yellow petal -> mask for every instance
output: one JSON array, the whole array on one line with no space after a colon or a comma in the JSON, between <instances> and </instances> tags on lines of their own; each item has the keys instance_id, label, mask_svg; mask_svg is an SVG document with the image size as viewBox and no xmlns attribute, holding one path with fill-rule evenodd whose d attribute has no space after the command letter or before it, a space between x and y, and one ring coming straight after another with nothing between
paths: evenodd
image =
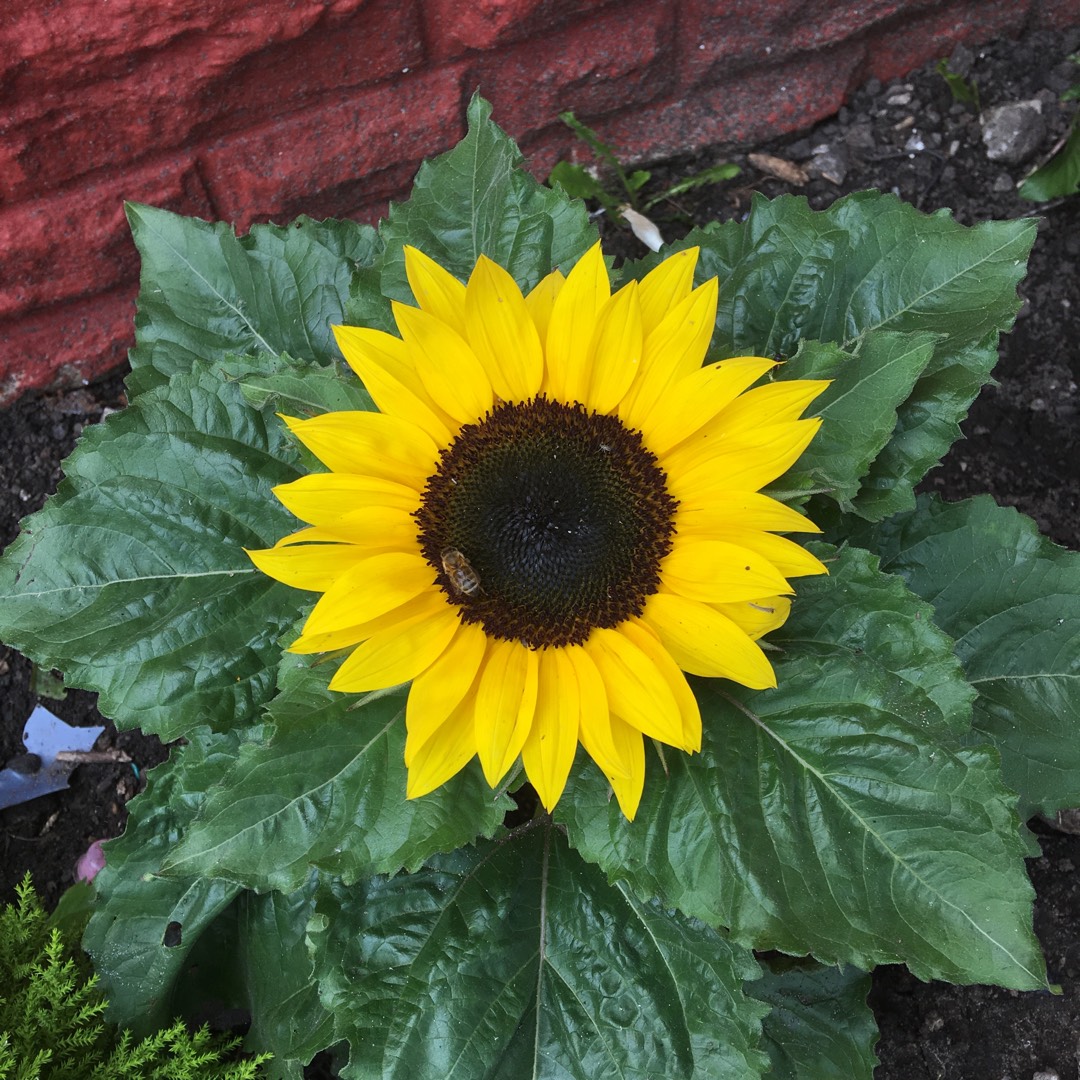
<instances>
[{"instance_id":1,"label":"yellow petal","mask_svg":"<svg viewBox=\"0 0 1080 1080\"><path fill-rule=\"evenodd\" d=\"M494 788L516 760L532 727L537 699L539 654L515 642L494 640L489 643L486 659L476 694L475 723L475 743L484 774L490 786Z\"/></svg>"},{"instance_id":2,"label":"yellow petal","mask_svg":"<svg viewBox=\"0 0 1080 1080\"><path fill-rule=\"evenodd\" d=\"M325 531L334 533L335 537L361 547L370 554L397 551L420 553L416 521L411 513L396 508L376 507L365 507L347 513Z\"/></svg>"},{"instance_id":3,"label":"yellow petal","mask_svg":"<svg viewBox=\"0 0 1080 1080\"><path fill-rule=\"evenodd\" d=\"M634 820L641 798L645 775L645 760L643 738L641 732L613 714L610 719L613 740L618 748L620 757L628 765L628 773L625 777L614 774L608 774L608 780L611 785L623 814L630 822Z\"/></svg>"},{"instance_id":4,"label":"yellow petal","mask_svg":"<svg viewBox=\"0 0 1080 1080\"><path fill-rule=\"evenodd\" d=\"M465 317L468 341L483 366L495 394L504 401L522 402L536 395L540 387L544 366L541 339L517 284L503 268L481 254L469 280L465 300Z\"/></svg>"},{"instance_id":5,"label":"yellow petal","mask_svg":"<svg viewBox=\"0 0 1080 1080\"><path fill-rule=\"evenodd\" d=\"M599 311L610 295L610 281L598 242L581 258L569 274L552 307L545 348L546 368L544 388L554 399L567 403L579 399L567 396L571 378L578 377L585 366Z\"/></svg>"},{"instance_id":6,"label":"yellow petal","mask_svg":"<svg viewBox=\"0 0 1080 1080\"><path fill-rule=\"evenodd\" d=\"M683 722L680 707L666 679L644 652L622 633L620 629L598 629L593 631L583 647L595 664L603 680L610 709L644 734L683 749L691 749L683 742Z\"/></svg>"},{"instance_id":7,"label":"yellow petal","mask_svg":"<svg viewBox=\"0 0 1080 1080\"><path fill-rule=\"evenodd\" d=\"M646 335L656 328L671 311L690 295L700 248L691 247L666 257L640 281L640 299L643 330Z\"/></svg>"},{"instance_id":8,"label":"yellow petal","mask_svg":"<svg viewBox=\"0 0 1080 1080\"><path fill-rule=\"evenodd\" d=\"M450 326L459 334L464 337L466 333L464 316L465 308L465 286L435 261L418 249L406 244L404 250L405 270L414 298L421 309Z\"/></svg>"},{"instance_id":9,"label":"yellow petal","mask_svg":"<svg viewBox=\"0 0 1080 1080\"><path fill-rule=\"evenodd\" d=\"M536 711L532 726L521 752L524 768L544 807L551 812L562 793L577 749L581 706L580 690L571 662L561 648L540 651Z\"/></svg>"},{"instance_id":10,"label":"yellow petal","mask_svg":"<svg viewBox=\"0 0 1080 1080\"><path fill-rule=\"evenodd\" d=\"M679 541L661 563L661 580L663 588L688 598L705 602L727 602L753 600L769 595L793 592L787 581L768 560L746 548L720 541L706 540Z\"/></svg>"},{"instance_id":11,"label":"yellow petal","mask_svg":"<svg viewBox=\"0 0 1080 1080\"><path fill-rule=\"evenodd\" d=\"M461 702L444 722L435 737L431 738L417 749L408 768L406 797L410 799L422 797L444 784L461 770L475 754L473 710L475 700L470 696Z\"/></svg>"},{"instance_id":12,"label":"yellow petal","mask_svg":"<svg viewBox=\"0 0 1080 1080\"><path fill-rule=\"evenodd\" d=\"M763 494L736 490L721 493L706 503L680 504L674 516L676 534L697 539L705 539L720 529L739 528L784 532L818 533L820 529L795 509Z\"/></svg>"},{"instance_id":13,"label":"yellow petal","mask_svg":"<svg viewBox=\"0 0 1080 1080\"><path fill-rule=\"evenodd\" d=\"M456 612L447 605L438 615L412 624L405 624L377 633L356 648L344 662L330 681L329 688L336 691L368 691L382 689L408 682L433 663L451 642L459 624Z\"/></svg>"},{"instance_id":14,"label":"yellow petal","mask_svg":"<svg viewBox=\"0 0 1080 1080\"><path fill-rule=\"evenodd\" d=\"M447 720L469 695L470 702L475 700L475 683L486 653L488 640L480 627L474 624L462 623L448 647L428 668L415 677L410 688L406 709L407 736L404 754L405 764L411 767L417 751L438 733ZM472 716L472 704L468 714Z\"/></svg>"},{"instance_id":15,"label":"yellow petal","mask_svg":"<svg viewBox=\"0 0 1080 1080\"><path fill-rule=\"evenodd\" d=\"M282 417L290 430L330 471L374 476L390 480L420 491L434 470L439 450L430 435L407 421L376 412L356 411L337 411L302 420L289 417Z\"/></svg>"},{"instance_id":16,"label":"yellow petal","mask_svg":"<svg viewBox=\"0 0 1080 1080\"><path fill-rule=\"evenodd\" d=\"M367 557L339 576L324 593L313 609L305 625L305 632L313 634L326 633L373 619L405 603L424 592L432 589L435 574L430 564L419 553L387 552Z\"/></svg>"},{"instance_id":17,"label":"yellow petal","mask_svg":"<svg viewBox=\"0 0 1080 1080\"><path fill-rule=\"evenodd\" d=\"M552 309L555 301L565 282L565 278L559 270L554 270L545 277L525 298L527 309L537 329L541 342L546 342Z\"/></svg>"},{"instance_id":18,"label":"yellow petal","mask_svg":"<svg viewBox=\"0 0 1080 1080\"><path fill-rule=\"evenodd\" d=\"M649 450L661 457L714 419L754 382L775 365L775 361L754 357L728 360L708 365L673 383L664 392L639 419L639 426Z\"/></svg>"},{"instance_id":19,"label":"yellow petal","mask_svg":"<svg viewBox=\"0 0 1080 1080\"><path fill-rule=\"evenodd\" d=\"M714 330L718 290L716 279L710 279L666 314L658 326L645 336L639 375L619 406L619 415L628 426L639 429L643 420L671 385L697 371L701 366Z\"/></svg>"},{"instance_id":20,"label":"yellow petal","mask_svg":"<svg viewBox=\"0 0 1080 1080\"><path fill-rule=\"evenodd\" d=\"M783 625L786 621L791 609L791 601L789 597L777 596L764 598L758 601L727 604L715 604L709 606L730 619L754 641Z\"/></svg>"},{"instance_id":21,"label":"yellow petal","mask_svg":"<svg viewBox=\"0 0 1080 1080\"><path fill-rule=\"evenodd\" d=\"M738 625L721 612L708 605L665 592L659 592L652 595L647 602L643 618L655 631L672 658L683 670L695 675L727 678L755 689L774 687L776 682L771 666L762 651Z\"/></svg>"},{"instance_id":22,"label":"yellow petal","mask_svg":"<svg viewBox=\"0 0 1080 1080\"><path fill-rule=\"evenodd\" d=\"M433 587L398 607L366 621L336 630L317 633L309 631L306 626L300 637L289 646L287 651L299 654L310 654L334 651L353 646L383 631L399 627L408 627L417 621L439 616L448 607L444 593Z\"/></svg>"},{"instance_id":23,"label":"yellow petal","mask_svg":"<svg viewBox=\"0 0 1080 1080\"><path fill-rule=\"evenodd\" d=\"M829 380L780 380L747 391L729 405L716 422L726 432L737 432L764 424L775 424L799 419L809 404L831 384Z\"/></svg>"},{"instance_id":24,"label":"yellow petal","mask_svg":"<svg viewBox=\"0 0 1080 1080\"><path fill-rule=\"evenodd\" d=\"M393 308L396 322L408 349L410 358L429 394L459 424L475 422L493 406L493 394L490 379L466 340L448 325L423 311L395 302Z\"/></svg>"},{"instance_id":25,"label":"yellow petal","mask_svg":"<svg viewBox=\"0 0 1080 1080\"><path fill-rule=\"evenodd\" d=\"M619 626L619 631L648 658L666 682L676 702L682 722L682 742L678 744L690 752L696 752L701 749L702 726L698 702L687 681L683 672L665 648L653 628L639 618L633 618Z\"/></svg>"},{"instance_id":26,"label":"yellow petal","mask_svg":"<svg viewBox=\"0 0 1080 1080\"><path fill-rule=\"evenodd\" d=\"M567 392L570 397L588 404L589 408L601 413L613 412L640 369L643 341L637 283L632 281L613 295L598 313L596 326L584 367L580 372L571 374Z\"/></svg>"},{"instance_id":27,"label":"yellow petal","mask_svg":"<svg viewBox=\"0 0 1080 1080\"><path fill-rule=\"evenodd\" d=\"M765 426L730 439L722 436L685 443L663 459L662 464L667 472L669 491L682 504L701 504L714 499L718 492L741 489L755 491L781 476L796 462L820 426L820 419L809 419L784 424Z\"/></svg>"},{"instance_id":28,"label":"yellow petal","mask_svg":"<svg viewBox=\"0 0 1080 1080\"><path fill-rule=\"evenodd\" d=\"M420 507L417 491L388 479L347 473L317 473L303 476L292 482L274 487L273 492L282 504L298 518L311 524L329 526L346 514L362 508L375 506L398 509L410 513Z\"/></svg>"},{"instance_id":29,"label":"yellow petal","mask_svg":"<svg viewBox=\"0 0 1080 1080\"><path fill-rule=\"evenodd\" d=\"M253 563L265 574L292 587L323 593L332 586L336 580L352 568L367 555L365 551L350 544L297 544L261 550L246 550Z\"/></svg>"},{"instance_id":30,"label":"yellow petal","mask_svg":"<svg viewBox=\"0 0 1080 1080\"><path fill-rule=\"evenodd\" d=\"M403 340L377 330L359 327L333 326L333 330L340 350L353 370L357 374L380 411L406 420L424 430L440 445L448 443L452 436L447 416L434 403L408 360Z\"/></svg>"},{"instance_id":31,"label":"yellow petal","mask_svg":"<svg viewBox=\"0 0 1080 1080\"><path fill-rule=\"evenodd\" d=\"M774 566L783 577L788 578L829 573L824 564L802 546L786 538L755 530L733 528L714 531L711 538L736 545L755 552Z\"/></svg>"},{"instance_id":32,"label":"yellow petal","mask_svg":"<svg viewBox=\"0 0 1080 1080\"><path fill-rule=\"evenodd\" d=\"M281 539L275 546L280 547L303 544L346 544L356 547L360 557L393 551L415 553L420 552L416 523L412 514L401 509L374 506L361 508L342 515L331 525L311 527Z\"/></svg>"},{"instance_id":33,"label":"yellow petal","mask_svg":"<svg viewBox=\"0 0 1080 1080\"><path fill-rule=\"evenodd\" d=\"M613 739L611 727L611 718L604 683L596 666L582 646L573 645L564 649L577 677L582 702L579 738L585 749L606 775L628 776L631 762L624 758L624 747Z\"/></svg>"}]
</instances>

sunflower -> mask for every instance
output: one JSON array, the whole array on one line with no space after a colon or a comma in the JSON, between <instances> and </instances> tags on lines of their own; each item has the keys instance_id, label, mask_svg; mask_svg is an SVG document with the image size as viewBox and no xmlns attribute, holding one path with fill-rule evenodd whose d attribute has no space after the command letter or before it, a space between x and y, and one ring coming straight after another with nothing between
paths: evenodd
<instances>
[{"instance_id":1,"label":"sunflower","mask_svg":"<svg viewBox=\"0 0 1080 1080\"><path fill-rule=\"evenodd\" d=\"M777 533L819 531L804 516L759 491L795 463L821 422L799 417L826 383L802 380L759 382L777 363L744 356L702 366L716 316L717 280L693 287L697 248L671 255L646 276L613 292L598 243L565 276L556 269L525 296L505 269L481 255L465 285L416 248L405 248L406 272L418 306L393 303L398 336L364 327L335 327L338 345L379 409L284 420L292 432L328 469L274 489L284 506L309 526L250 556L260 570L290 586L322 593L290 651L304 653L352 649L329 683L332 691L373 691L412 681L406 707L407 797L429 794L478 756L487 782L495 787L519 759L546 810L559 800L580 743L606 776L627 819L636 815L645 776L644 735L690 753L701 748L701 717L684 673L729 679L755 689L775 686L775 675L756 639L785 622L791 577L826 572L816 557Z\"/></svg>"}]
</instances>

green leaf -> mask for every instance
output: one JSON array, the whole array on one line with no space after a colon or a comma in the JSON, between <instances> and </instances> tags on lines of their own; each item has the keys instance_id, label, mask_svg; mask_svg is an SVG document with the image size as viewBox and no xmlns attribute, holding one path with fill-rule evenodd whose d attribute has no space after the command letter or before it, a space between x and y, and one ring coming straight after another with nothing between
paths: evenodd
<instances>
[{"instance_id":1,"label":"green leaf","mask_svg":"<svg viewBox=\"0 0 1080 1080\"><path fill-rule=\"evenodd\" d=\"M1080 192L1080 123L1075 122L1065 144L1051 160L1031 174L1020 187L1018 193L1021 198L1043 202Z\"/></svg>"},{"instance_id":2,"label":"green leaf","mask_svg":"<svg viewBox=\"0 0 1080 1080\"><path fill-rule=\"evenodd\" d=\"M307 417L331 411L373 410L375 405L355 374L344 372L338 364L323 368L284 354L279 355L261 354L254 360L248 357L223 359L211 367L224 379L237 381L246 402L254 409L280 411L292 416Z\"/></svg>"},{"instance_id":3,"label":"green leaf","mask_svg":"<svg viewBox=\"0 0 1080 1080\"><path fill-rule=\"evenodd\" d=\"M132 395L161 384L173 373L190 371L195 362L222 359L233 353L287 353L328 365L339 356L330 331L331 324L341 323L353 271L371 265L379 245L373 228L356 222L316 221L302 217L289 226L255 225L247 236L237 237L228 223L213 224L144 205L128 204L127 213L142 263L136 330L137 345L130 355L133 370L127 385Z\"/></svg>"},{"instance_id":4,"label":"green leaf","mask_svg":"<svg viewBox=\"0 0 1080 1080\"><path fill-rule=\"evenodd\" d=\"M1038 811L1047 814L1080 804L1080 746L1075 721L1080 714L1080 554L1061 549L1040 535L1031 520L985 496L950 505L923 495L915 512L898 516L858 535L880 550L884 568L903 576L910 588L933 604L937 624L956 639L956 652L976 692L975 727L1000 749L1005 782L1020 794L1023 817Z\"/></svg>"},{"instance_id":5,"label":"green leaf","mask_svg":"<svg viewBox=\"0 0 1080 1080\"><path fill-rule=\"evenodd\" d=\"M667 188L662 192L644 202L643 210L647 211L660 202L674 197L699 187L722 182L738 176L741 172L740 166L731 163L722 163L686 177Z\"/></svg>"},{"instance_id":6,"label":"green leaf","mask_svg":"<svg viewBox=\"0 0 1080 1080\"><path fill-rule=\"evenodd\" d=\"M155 1030L174 1017L173 1001L193 948L240 891L238 886L210 879L166 879L157 874L164 858L205 795L206 790L221 780L243 739L260 737L258 727L240 733L210 734L205 728L189 733L187 746L172 748L170 760L152 770L146 791L131 801L126 833L105 845L106 865L94 880L98 900L83 939L84 948L90 954L110 1004L109 1019L141 1036Z\"/></svg>"},{"instance_id":7,"label":"green leaf","mask_svg":"<svg viewBox=\"0 0 1080 1080\"><path fill-rule=\"evenodd\" d=\"M870 989L870 975L855 968L832 969L806 961L793 961L777 956L765 961L763 978L747 987L749 993L773 1007L763 1023L763 1044L772 1062L771 1080L872 1080L874 1068L878 1062L873 1049L878 1037L876 1022L865 1000Z\"/></svg>"},{"instance_id":8,"label":"green leaf","mask_svg":"<svg viewBox=\"0 0 1080 1080\"><path fill-rule=\"evenodd\" d=\"M805 198L786 196L771 201L756 196L747 222L715 224L692 232L669 250L701 246L698 280L717 275L722 284L713 351L717 358L744 354L793 356L802 340L828 341L849 351L877 330L939 336L933 357L898 412L897 434L876 458L857 504L858 512L874 519L911 505L908 488L943 456L960 431L958 426L997 360L997 335L1011 326L1020 303L1015 291L1037 228L1033 221L987 222L965 228L943 211L928 217L891 195L861 191L838 200L827 211L811 212ZM628 277L641 277L658 259L652 256L627 268Z\"/></svg>"},{"instance_id":9,"label":"green leaf","mask_svg":"<svg viewBox=\"0 0 1080 1080\"><path fill-rule=\"evenodd\" d=\"M139 726L170 740L199 724L218 726L253 718L271 690L280 650L277 639L298 615L297 594L255 570L243 549L269 546L295 525L271 493L273 485L295 479L294 454L276 420L247 408L237 387L199 369L172 376L168 384L142 393L131 406L89 430L65 465L67 476L45 508L31 518L0 561L0 637L46 667L63 670L67 684L100 692L100 709L121 727Z\"/></svg>"},{"instance_id":10,"label":"green leaf","mask_svg":"<svg viewBox=\"0 0 1080 1080\"><path fill-rule=\"evenodd\" d=\"M312 865L335 874L347 884L374 873L416 869L433 853L451 850L481 835L492 835L513 803L487 786L476 762L430 796L406 801L404 694L384 693L361 697L328 691L333 665L312 665L310 657L286 656L282 662L278 693L266 714L276 727L272 737L245 746L223 784L212 792L201 812L166 860L164 873L222 877L261 891L270 888L289 892L302 885Z\"/></svg>"},{"instance_id":11,"label":"green leaf","mask_svg":"<svg viewBox=\"0 0 1080 1080\"><path fill-rule=\"evenodd\" d=\"M467 279L481 253L505 268L525 291L529 290L557 265L567 270L598 238L581 203L542 185L522 168L523 159L515 143L490 120L491 105L476 95L468 107L469 131L455 149L421 165L409 201L392 207L378 234L386 248L377 265L378 274L362 275L347 310L349 323L392 329L388 299L414 303L404 268L404 244L416 246L461 280Z\"/></svg>"},{"instance_id":12,"label":"green leaf","mask_svg":"<svg viewBox=\"0 0 1080 1080\"><path fill-rule=\"evenodd\" d=\"M955 749L955 732L967 690L948 672L954 662L948 640L911 625L931 621L926 606L911 595L904 605L902 582L879 574L869 553L850 549L830 567L831 577L803 581L790 620L772 639L782 649L776 668L779 688L755 693L719 680L696 680L704 725L703 750L698 755L667 754L668 777L650 760L641 807L633 824L623 820L598 770L578 770L555 815L568 824L570 843L609 875L711 924L730 928L734 941L756 948L811 954L824 963L850 963L865 969L886 962L906 962L920 978L1045 988L1044 964L1031 928L1032 890L1024 869L1015 800L1001 782L996 754L988 749ZM928 655L921 663L934 672L923 690L911 634Z\"/></svg>"},{"instance_id":13,"label":"green leaf","mask_svg":"<svg viewBox=\"0 0 1080 1080\"><path fill-rule=\"evenodd\" d=\"M548 178L549 184L557 184L572 198L606 200L613 208L617 201L608 196L599 181L583 166L560 160L553 168Z\"/></svg>"},{"instance_id":14,"label":"green leaf","mask_svg":"<svg viewBox=\"0 0 1080 1080\"><path fill-rule=\"evenodd\" d=\"M608 887L600 873L569 851L560 832L542 820L502 839L440 857L415 874L376 879L319 900L321 919L310 928L323 1001L351 1046L351 1059L341 1076L418 1080L514 1080L521 1077L593 1080L610 1076L748 1079L759 1075L766 1059L754 1049L764 1008L744 995L741 982L758 974L752 957L700 923L639 900L624 886Z\"/></svg>"},{"instance_id":15,"label":"green leaf","mask_svg":"<svg viewBox=\"0 0 1080 1080\"><path fill-rule=\"evenodd\" d=\"M781 379L832 379L831 384L813 404L810 411L820 414L825 422L791 473L777 482L778 487L828 487L828 497L846 511L860 512L859 490L871 464L891 438L897 422L897 410L931 360L936 337L928 334L876 331L863 338L852 355L832 345L803 341L797 354L778 371ZM912 487L922 474L891 479L894 486L903 482L907 498L913 503Z\"/></svg>"},{"instance_id":16,"label":"green leaf","mask_svg":"<svg viewBox=\"0 0 1080 1080\"><path fill-rule=\"evenodd\" d=\"M253 1020L245 1042L247 1049L273 1053L274 1059L265 1069L268 1077L301 1078L302 1068L321 1050L334 1043L333 1017L322 1007L306 940L307 923L315 915L315 898L318 879L314 874L304 887L289 895L274 892L260 896L250 892L242 893L236 905L236 938L233 943L238 969L244 974L245 1004Z\"/></svg>"}]
</instances>

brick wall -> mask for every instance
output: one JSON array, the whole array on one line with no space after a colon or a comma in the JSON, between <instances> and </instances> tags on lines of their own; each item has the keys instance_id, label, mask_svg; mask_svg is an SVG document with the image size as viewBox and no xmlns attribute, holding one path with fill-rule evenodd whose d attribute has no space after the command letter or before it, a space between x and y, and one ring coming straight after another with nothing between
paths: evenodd
<instances>
[{"instance_id":1,"label":"brick wall","mask_svg":"<svg viewBox=\"0 0 1080 1080\"><path fill-rule=\"evenodd\" d=\"M289 219L299 213L378 219L390 197L402 198L421 159L448 149L464 134L464 107L476 87L494 103L494 118L520 142L537 176L580 148L556 117L569 107L634 161L722 142L743 142L806 126L836 111L847 91L872 75L885 80L949 52L957 41L975 44L1037 26L1068 26L1080 21L1076 0L872 0L846 5L825 0L320 0L7 0L0 18L0 406L27 389L92 379L120 363L131 344L138 265L122 213L123 199L143 201L245 228L256 221Z\"/></svg>"}]
</instances>

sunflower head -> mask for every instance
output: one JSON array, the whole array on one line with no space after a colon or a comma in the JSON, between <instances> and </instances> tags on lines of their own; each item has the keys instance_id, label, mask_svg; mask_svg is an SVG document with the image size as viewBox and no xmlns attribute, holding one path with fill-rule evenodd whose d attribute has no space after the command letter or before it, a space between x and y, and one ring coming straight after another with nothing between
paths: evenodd
<instances>
[{"instance_id":1,"label":"sunflower head","mask_svg":"<svg viewBox=\"0 0 1080 1080\"><path fill-rule=\"evenodd\" d=\"M727 678L756 689L776 685L772 669L756 640L785 621L794 576L825 572L821 562L779 533L819 531L805 517L759 491L794 464L821 422L800 416L826 383L794 380L758 383L776 362L745 356L702 366L716 316L717 281L693 288L696 248L668 257L644 278L613 292L598 244L565 277L556 270L525 296L504 269L482 255L465 285L415 248L406 248L406 271L417 305L393 304L399 336L361 327L336 327L339 347L381 411L331 413L285 423L328 470L276 488L277 497L308 526L250 557L264 572L291 585L321 593L292 651L352 650L329 684L340 691L372 691L411 681L406 712L409 798L435 790L477 755L489 784L496 786L518 759L548 811L561 796L579 743L606 775L626 817L635 816L645 775L644 735L692 753L701 747L701 718L684 673Z\"/></svg>"}]
</instances>

